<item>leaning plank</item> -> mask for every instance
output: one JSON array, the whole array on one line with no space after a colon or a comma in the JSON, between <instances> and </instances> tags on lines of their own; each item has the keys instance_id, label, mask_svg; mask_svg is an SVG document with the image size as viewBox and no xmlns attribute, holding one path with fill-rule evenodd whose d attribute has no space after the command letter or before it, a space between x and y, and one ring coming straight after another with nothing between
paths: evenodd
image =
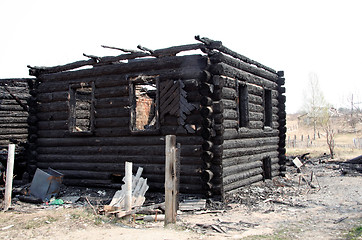
<instances>
[{"instance_id":1,"label":"leaning plank","mask_svg":"<svg viewBox=\"0 0 362 240\"><path fill-rule=\"evenodd\" d=\"M8 149L8 155L7 166L6 177L5 190L4 207L4 211L7 211L9 208L11 204L11 198L13 179L14 160L15 152L15 144L9 144Z\"/></svg>"},{"instance_id":2,"label":"leaning plank","mask_svg":"<svg viewBox=\"0 0 362 240\"><path fill-rule=\"evenodd\" d=\"M132 198L131 202L132 208L140 206L142 206L145 200L144 196L149 187L147 184L147 179L141 177L142 171L143 173L143 168L139 167L137 171L136 176L132 176ZM105 211L113 211L119 209L124 209L125 207L125 200L126 192L125 185L122 185L122 189L116 192L110 204L106 206L105 207ZM123 178L123 181L125 181L125 178ZM128 212L127 210L124 212Z\"/></svg>"}]
</instances>

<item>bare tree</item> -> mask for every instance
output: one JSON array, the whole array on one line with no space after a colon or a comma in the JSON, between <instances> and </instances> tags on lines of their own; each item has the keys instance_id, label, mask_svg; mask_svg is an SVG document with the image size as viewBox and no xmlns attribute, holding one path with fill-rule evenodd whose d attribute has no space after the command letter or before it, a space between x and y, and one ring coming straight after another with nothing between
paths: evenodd
<instances>
[{"instance_id":1,"label":"bare tree","mask_svg":"<svg viewBox=\"0 0 362 240\"><path fill-rule=\"evenodd\" d=\"M327 143L330 153L332 160L334 157L335 139L335 132L332 126L333 126L331 118L328 118L328 120L326 124L324 129L326 133L326 139Z\"/></svg>"},{"instance_id":2,"label":"bare tree","mask_svg":"<svg viewBox=\"0 0 362 240\"><path fill-rule=\"evenodd\" d=\"M327 102L325 100L323 93L320 89L317 73L310 73L309 76L309 84L308 86L306 100L305 109L307 113L309 118L311 119L311 123L310 123L313 127L314 134L312 139L316 139L317 126L319 125L321 126L325 125L325 123L328 117L328 112L329 106Z\"/></svg>"}]
</instances>

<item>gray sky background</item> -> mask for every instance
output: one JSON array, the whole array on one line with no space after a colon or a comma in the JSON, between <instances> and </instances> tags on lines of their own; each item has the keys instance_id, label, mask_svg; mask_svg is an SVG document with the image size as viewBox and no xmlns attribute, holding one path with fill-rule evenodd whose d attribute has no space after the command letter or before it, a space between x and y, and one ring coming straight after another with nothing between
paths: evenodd
<instances>
[{"instance_id":1,"label":"gray sky background","mask_svg":"<svg viewBox=\"0 0 362 240\"><path fill-rule=\"evenodd\" d=\"M222 41L225 46L274 69L285 71L287 94L287 113L293 113L302 108L310 72L318 74L320 86L328 102L337 107L351 107L348 101L353 93L355 102L362 102L362 77L360 73L362 66L362 2L357 0L329 1L320 0L288 1L277 0L253 1L240 0L236 1L221 0L195 1L162 1L158 0L148 1L77 1L15 0L0 2L0 78L29 77L26 65L39 66L55 66L84 59L83 53L104 56L121 54L115 50L103 49L100 45L108 45L125 48L134 49L139 44L152 49L162 48L196 42L195 35Z\"/></svg>"}]
</instances>

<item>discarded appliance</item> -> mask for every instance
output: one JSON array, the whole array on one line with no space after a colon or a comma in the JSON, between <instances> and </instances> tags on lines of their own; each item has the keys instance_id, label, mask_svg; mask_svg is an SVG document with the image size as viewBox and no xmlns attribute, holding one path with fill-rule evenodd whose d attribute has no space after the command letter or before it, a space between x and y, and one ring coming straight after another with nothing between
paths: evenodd
<instances>
[{"instance_id":1,"label":"discarded appliance","mask_svg":"<svg viewBox=\"0 0 362 240\"><path fill-rule=\"evenodd\" d=\"M50 168L46 170L42 170L38 168L35 174L30 187L29 192L32 196L40 199L44 201L49 200L53 197L55 197L58 195L63 178L63 174Z\"/></svg>"}]
</instances>

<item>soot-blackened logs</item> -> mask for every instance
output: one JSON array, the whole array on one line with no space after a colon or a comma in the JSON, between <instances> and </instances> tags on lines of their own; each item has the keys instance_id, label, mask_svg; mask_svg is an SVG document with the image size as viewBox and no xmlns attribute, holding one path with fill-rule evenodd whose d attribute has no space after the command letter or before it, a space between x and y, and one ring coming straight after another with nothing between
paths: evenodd
<instances>
[{"instance_id":1,"label":"soot-blackened logs","mask_svg":"<svg viewBox=\"0 0 362 240\"><path fill-rule=\"evenodd\" d=\"M128 156L113 154L106 154L90 155L86 154L82 155L74 155L70 153L68 154L42 154L38 155L38 162L50 163L55 162L63 162L78 163L82 164L86 163L109 163L114 164L119 163L123 163L127 161L133 162L139 164L164 164L164 156L154 155L136 155ZM200 166L202 165L202 161L199 156L197 157L185 156L181 155L181 165L195 165Z\"/></svg>"},{"instance_id":2,"label":"soot-blackened logs","mask_svg":"<svg viewBox=\"0 0 362 240\"><path fill-rule=\"evenodd\" d=\"M1 117L0 120L0 124L4 124L17 123L21 124L23 123L27 123L27 116L23 116L25 117Z\"/></svg>"},{"instance_id":3,"label":"soot-blackened logs","mask_svg":"<svg viewBox=\"0 0 362 240\"><path fill-rule=\"evenodd\" d=\"M40 146L36 149L38 154L61 154L65 152L70 152L75 155L92 154L109 154L132 155L144 155L145 152L149 155L164 155L164 145L152 145L150 146L73 146L51 147L44 147ZM201 151L201 147L191 145L181 146L182 156L200 156Z\"/></svg>"},{"instance_id":4,"label":"soot-blackened logs","mask_svg":"<svg viewBox=\"0 0 362 240\"><path fill-rule=\"evenodd\" d=\"M278 130L274 129L269 130L271 131L266 131L262 129L242 129L242 128L238 130L236 129L225 129L224 138L226 140L230 139L243 138L247 138L252 137L250 138L265 137L271 137L278 136Z\"/></svg>"},{"instance_id":5,"label":"soot-blackened logs","mask_svg":"<svg viewBox=\"0 0 362 240\"><path fill-rule=\"evenodd\" d=\"M228 158L223 159L223 166L226 167L232 167L236 165L244 164L253 162L258 161L262 161L260 160L267 157L276 158L278 157L278 152L275 151L271 152L267 151L263 153L259 153L252 155L248 155L236 157Z\"/></svg>"},{"instance_id":6,"label":"soot-blackened logs","mask_svg":"<svg viewBox=\"0 0 362 240\"><path fill-rule=\"evenodd\" d=\"M262 163L259 159L259 161L250 162L248 163L235 165L227 167L224 166L223 171L223 176L230 176L236 174L240 172L244 172L248 170L257 168L262 167Z\"/></svg>"},{"instance_id":7,"label":"soot-blackened logs","mask_svg":"<svg viewBox=\"0 0 362 240\"><path fill-rule=\"evenodd\" d=\"M276 89L278 84L274 82L254 75L253 75L241 70L223 63L218 63L216 64L211 65L210 69L211 73L218 75L223 75L245 81L245 82L254 84L258 86L260 86L271 89Z\"/></svg>"},{"instance_id":8,"label":"soot-blackened logs","mask_svg":"<svg viewBox=\"0 0 362 240\"><path fill-rule=\"evenodd\" d=\"M37 100L42 103L52 102L59 101L68 101L69 97L69 91L63 91L61 92L43 93L39 93L37 96Z\"/></svg>"},{"instance_id":9,"label":"soot-blackened logs","mask_svg":"<svg viewBox=\"0 0 362 240\"><path fill-rule=\"evenodd\" d=\"M130 100L128 96L126 97L119 97L107 98L103 98L97 99L97 101L95 103L95 107L96 109L105 108L109 108L116 107L121 108L128 107L130 104Z\"/></svg>"},{"instance_id":10,"label":"soot-blackened logs","mask_svg":"<svg viewBox=\"0 0 362 240\"><path fill-rule=\"evenodd\" d=\"M224 158L240 157L244 155L251 155L260 153L277 151L277 146L273 145L265 145L267 146L250 147L246 148L230 149L225 149L223 150L223 154Z\"/></svg>"},{"instance_id":11,"label":"soot-blackened logs","mask_svg":"<svg viewBox=\"0 0 362 240\"><path fill-rule=\"evenodd\" d=\"M37 117L39 121L51 121L64 120L68 120L69 116L69 112L40 112L36 114L36 118Z\"/></svg>"},{"instance_id":12,"label":"soot-blackened logs","mask_svg":"<svg viewBox=\"0 0 362 240\"><path fill-rule=\"evenodd\" d=\"M45 168L50 167L59 171L63 172L63 170L77 170L81 169L85 171L107 172L112 173L118 172L123 174L125 170L124 167L124 163L119 162L115 163L108 163L98 162L94 163L66 162L39 162L38 165L39 168ZM139 166L145 169L148 169L143 171L149 174L157 174L165 172L165 164L141 163L134 163L133 166L136 170ZM200 176L200 169L194 166L197 165L185 165L185 164L180 167L180 172L182 175L193 176Z\"/></svg>"},{"instance_id":13,"label":"soot-blackened logs","mask_svg":"<svg viewBox=\"0 0 362 240\"><path fill-rule=\"evenodd\" d=\"M243 186L249 185L253 183L258 182L262 180L263 180L263 178L262 174L256 174L258 175L251 176L248 178L237 181L232 183L226 184L224 184L223 189L226 192L230 192L237 191L237 189Z\"/></svg>"},{"instance_id":14,"label":"soot-blackened logs","mask_svg":"<svg viewBox=\"0 0 362 240\"><path fill-rule=\"evenodd\" d=\"M65 130L69 129L68 122L68 120L60 120L58 121L39 121L37 125L38 129L41 130Z\"/></svg>"},{"instance_id":15,"label":"soot-blackened logs","mask_svg":"<svg viewBox=\"0 0 362 240\"><path fill-rule=\"evenodd\" d=\"M225 186L234 182L241 181L239 180L247 179L253 176L260 174L262 174L263 171L261 167L257 167L259 168L255 168L248 170L236 173L237 174L234 174L226 176L223 177L223 182Z\"/></svg>"},{"instance_id":16,"label":"soot-blackened logs","mask_svg":"<svg viewBox=\"0 0 362 240\"><path fill-rule=\"evenodd\" d=\"M256 138L240 139L226 140L223 145L225 150L226 149L243 148L256 146L275 145L278 143L279 138L276 136L272 137L262 138Z\"/></svg>"},{"instance_id":17,"label":"soot-blackened logs","mask_svg":"<svg viewBox=\"0 0 362 240\"><path fill-rule=\"evenodd\" d=\"M43 112L60 111L67 111L69 110L69 106L68 102L62 101L60 101L58 102L45 103L39 104L39 106L37 108L38 111Z\"/></svg>"},{"instance_id":18,"label":"soot-blackened logs","mask_svg":"<svg viewBox=\"0 0 362 240\"><path fill-rule=\"evenodd\" d=\"M194 75L190 76L190 72L184 70L188 66L193 66L194 68L198 67L199 70L206 67L207 63L207 58L203 56L199 55L189 55L187 56L176 56L166 57L159 59L140 59L139 61L131 62L126 64L110 65L102 66L95 68L76 71L63 72L51 74L47 74L39 75L38 78L45 81L51 81L71 79L78 79L87 77L91 76L95 77L107 75L119 74L134 73L138 73L135 75L143 74L147 75L153 71L154 75L162 74L159 72L163 69L168 69L168 72L180 75L184 72L187 78L192 78L196 76Z\"/></svg>"},{"instance_id":19,"label":"soot-blackened logs","mask_svg":"<svg viewBox=\"0 0 362 240\"><path fill-rule=\"evenodd\" d=\"M116 87L112 87L102 88L96 89L95 94L95 98L101 98L108 97L106 98L114 97L118 97L127 96L129 93L129 86L114 86Z\"/></svg>"},{"instance_id":20,"label":"soot-blackened logs","mask_svg":"<svg viewBox=\"0 0 362 240\"><path fill-rule=\"evenodd\" d=\"M239 69L255 75L272 81L275 82L279 79L278 78L277 74L273 73L246 63L244 62L228 56L219 52L214 52L209 55L212 63L218 63L222 62Z\"/></svg>"}]
</instances>

